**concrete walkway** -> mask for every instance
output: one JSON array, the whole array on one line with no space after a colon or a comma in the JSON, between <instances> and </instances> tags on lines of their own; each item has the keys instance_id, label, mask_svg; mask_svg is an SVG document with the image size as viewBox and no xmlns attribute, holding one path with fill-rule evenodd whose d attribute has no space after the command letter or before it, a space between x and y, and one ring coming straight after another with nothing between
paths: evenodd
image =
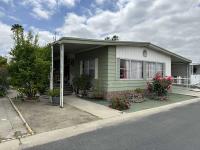
<instances>
[{"instance_id":1,"label":"concrete walkway","mask_svg":"<svg viewBox=\"0 0 200 150\"><path fill-rule=\"evenodd\" d=\"M16 137L14 135L16 131L20 131L22 134L26 134L27 132L27 131L22 121L18 115L15 111L10 102L7 98L0 98L0 141Z\"/></svg>"},{"instance_id":2,"label":"concrete walkway","mask_svg":"<svg viewBox=\"0 0 200 150\"><path fill-rule=\"evenodd\" d=\"M195 96L200 97L200 90L198 89L187 88L185 87L173 86L172 91L174 93L186 95Z\"/></svg>"},{"instance_id":3,"label":"concrete walkway","mask_svg":"<svg viewBox=\"0 0 200 150\"><path fill-rule=\"evenodd\" d=\"M121 115L123 113L120 111L118 111L102 105L98 104L85 100L82 99L72 95L70 96L64 96L64 102L81 110L85 111L98 117L103 119L108 118L109 118Z\"/></svg>"}]
</instances>

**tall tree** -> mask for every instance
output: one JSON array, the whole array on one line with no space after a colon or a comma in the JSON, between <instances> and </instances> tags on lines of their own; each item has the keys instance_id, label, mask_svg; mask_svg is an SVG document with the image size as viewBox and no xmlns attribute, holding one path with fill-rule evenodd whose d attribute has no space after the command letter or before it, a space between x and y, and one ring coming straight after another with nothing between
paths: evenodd
<instances>
[{"instance_id":1,"label":"tall tree","mask_svg":"<svg viewBox=\"0 0 200 150\"><path fill-rule=\"evenodd\" d=\"M35 98L36 93L39 92L44 92L48 85L48 79L50 64L50 49L48 46L44 47L40 47L38 43L38 35L33 35L32 31L30 32L25 36L23 31L23 27L20 25L13 25L11 29L13 31L13 35L15 43L15 45L13 49L12 49L10 53L12 56L12 61L11 61L9 69L11 77L11 81L12 85L18 88L27 98L31 99Z\"/></svg>"},{"instance_id":2,"label":"tall tree","mask_svg":"<svg viewBox=\"0 0 200 150\"><path fill-rule=\"evenodd\" d=\"M13 24L15 25L12 25L11 30L14 34L13 33L14 42L15 40L16 44L20 44L20 42L24 41L22 40L24 36L24 32L23 34L24 30L24 29L21 25L17 24Z\"/></svg>"}]
</instances>

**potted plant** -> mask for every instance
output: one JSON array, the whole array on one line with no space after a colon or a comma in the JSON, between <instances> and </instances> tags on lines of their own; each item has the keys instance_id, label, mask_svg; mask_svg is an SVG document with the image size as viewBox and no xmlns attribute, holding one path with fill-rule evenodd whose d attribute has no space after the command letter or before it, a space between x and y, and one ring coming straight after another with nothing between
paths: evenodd
<instances>
[{"instance_id":1,"label":"potted plant","mask_svg":"<svg viewBox=\"0 0 200 150\"><path fill-rule=\"evenodd\" d=\"M49 96L51 96L52 102L52 104L57 106L58 104L59 106L60 100L60 90L58 89L54 89L49 91Z\"/></svg>"}]
</instances>

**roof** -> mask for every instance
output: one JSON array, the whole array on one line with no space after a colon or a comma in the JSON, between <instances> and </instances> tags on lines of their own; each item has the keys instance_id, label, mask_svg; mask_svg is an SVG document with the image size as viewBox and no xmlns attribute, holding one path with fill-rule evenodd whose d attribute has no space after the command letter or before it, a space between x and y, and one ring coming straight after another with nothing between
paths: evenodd
<instances>
[{"instance_id":1,"label":"roof","mask_svg":"<svg viewBox=\"0 0 200 150\"><path fill-rule=\"evenodd\" d=\"M59 39L59 40L52 43L53 45L56 44L72 44L87 45L110 46L133 46L144 47L148 48L161 52L170 56L181 60L185 62L189 63L193 62L191 60L182 56L170 51L158 46L153 44L149 42L142 42L124 41L116 41L106 40L88 39L83 38L67 37L63 37Z\"/></svg>"}]
</instances>

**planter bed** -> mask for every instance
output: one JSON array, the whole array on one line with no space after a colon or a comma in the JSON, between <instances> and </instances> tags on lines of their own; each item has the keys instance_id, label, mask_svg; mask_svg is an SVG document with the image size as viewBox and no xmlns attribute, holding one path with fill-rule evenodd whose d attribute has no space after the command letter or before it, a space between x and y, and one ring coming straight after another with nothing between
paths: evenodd
<instances>
[{"instance_id":1,"label":"planter bed","mask_svg":"<svg viewBox=\"0 0 200 150\"><path fill-rule=\"evenodd\" d=\"M171 93L169 95L169 99L165 101L163 101L153 100L145 97L145 101L141 103L132 103L130 109L126 110L123 111L128 113L130 112L134 112L146 109L148 109L161 106L182 101L189 100L197 97L193 96L191 96L179 94ZM92 102L107 106L109 106L109 101L105 100L85 99L90 101Z\"/></svg>"}]
</instances>

